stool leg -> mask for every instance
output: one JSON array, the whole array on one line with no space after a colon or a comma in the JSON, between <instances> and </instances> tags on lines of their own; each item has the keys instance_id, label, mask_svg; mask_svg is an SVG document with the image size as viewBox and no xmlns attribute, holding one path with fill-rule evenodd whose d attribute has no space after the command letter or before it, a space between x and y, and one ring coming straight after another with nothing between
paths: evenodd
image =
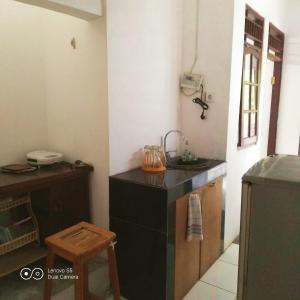
<instances>
[{"instance_id":1,"label":"stool leg","mask_svg":"<svg viewBox=\"0 0 300 300\"><path fill-rule=\"evenodd\" d=\"M87 267L85 264L79 263L75 263L74 265L75 273L78 277L78 279L75 279L75 300L88 300L89 296L88 295L88 274Z\"/></svg>"},{"instance_id":2,"label":"stool leg","mask_svg":"<svg viewBox=\"0 0 300 300\"><path fill-rule=\"evenodd\" d=\"M121 300L120 296L120 292L118 275L116 259L113 242L107 249L109 267L109 271L113 290L113 296L114 300Z\"/></svg>"},{"instance_id":3,"label":"stool leg","mask_svg":"<svg viewBox=\"0 0 300 300\"><path fill-rule=\"evenodd\" d=\"M48 269L52 269L54 266L55 259L55 255L52 250L49 250L47 255L46 266L45 275L44 294L44 300L49 300L51 299L52 285L52 279L48 279Z\"/></svg>"}]
</instances>

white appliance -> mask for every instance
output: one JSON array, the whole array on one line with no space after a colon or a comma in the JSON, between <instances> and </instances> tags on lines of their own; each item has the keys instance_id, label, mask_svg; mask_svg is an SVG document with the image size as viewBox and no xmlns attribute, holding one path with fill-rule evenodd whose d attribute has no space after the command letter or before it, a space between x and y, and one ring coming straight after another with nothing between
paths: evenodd
<instances>
[{"instance_id":1,"label":"white appliance","mask_svg":"<svg viewBox=\"0 0 300 300\"><path fill-rule=\"evenodd\" d=\"M60 162L63 160L63 155L60 153L53 152L42 150L36 150L38 151L34 151L27 154L27 160L28 164L37 166L48 165L49 165Z\"/></svg>"}]
</instances>

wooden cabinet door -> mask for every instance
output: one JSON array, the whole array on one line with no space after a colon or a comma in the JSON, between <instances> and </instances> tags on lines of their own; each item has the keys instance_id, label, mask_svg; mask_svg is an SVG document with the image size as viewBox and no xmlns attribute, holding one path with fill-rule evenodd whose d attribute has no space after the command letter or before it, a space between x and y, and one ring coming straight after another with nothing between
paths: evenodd
<instances>
[{"instance_id":1,"label":"wooden cabinet door","mask_svg":"<svg viewBox=\"0 0 300 300\"><path fill-rule=\"evenodd\" d=\"M82 176L77 178L71 179L51 186L45 189L38 190L31 193L32 203L33 209L38 221L40 238L42 243L43 244L46 237L57 232L75 224L81 221L89 221L90 217L89 200L89 191L88 176Z\"/></svg>"},{"instance_id":2,"label":"wooden cabinet door","mask_svg":"<svg viewBox=\"0 0 300 300\"><path fill-rule=\"evenodd\" d=\"M188 242L186 239L186 234L188 215L188 201L190 194L188 194L180 198L176 202L176 230L175 253L175 300L182 300L185 296L199 279L200 277L200 241L194 240ZM193 193L197 193L201 196L203 192L204 187L193 191Z\"/></svg>"},{"instance_id":3,"label":"wooden cabinet door","mask_svg":"<svg viewBox=\"0 0 300 300\"><path fill-rule=\"evenodd\" d=\"M203 236L203 241L201 241L201 248L200 271L200 276L202 276L209 268L219 257L221 252L221 225L222 203L222 178L220 177L213 182L207 185L203 191L202 195L201 204L202 208Z\"/></svg>"},{"instance_id":4,"label":"wooden cabinet door","mask_svg":"<svg viewBox=\"0 0 300 300\"><path fill-rule=\"evenodd\" d=\"M62 200L63 218L62 225L63 229L73 225L82 221L89 221L90 217L90 213L89 192L88 187L89 185L88 180L88 176L82 176L62 185L61 184L60 196L61 202Z\"/></svg>"}]
</instances>

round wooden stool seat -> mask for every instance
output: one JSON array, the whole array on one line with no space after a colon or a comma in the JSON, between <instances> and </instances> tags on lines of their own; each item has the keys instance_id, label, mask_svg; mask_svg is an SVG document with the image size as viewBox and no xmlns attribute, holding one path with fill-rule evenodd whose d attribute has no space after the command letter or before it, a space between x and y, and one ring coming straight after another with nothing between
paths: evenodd
<instances>
[{"instance_id":1,"label":"round wooden stool seat","mask_svg":"<svg viewBox=\"0 0 300 300\"><path fill-rule=\"evenodd\" d=\"M75 275L77 275L79 279L75 279L75 300L90 300L101 299L93 295L91 295L88 290L88 272L87 263L101 252L107 249L110 276L113 290L114 300L120 300L120 294L118 277L116 259L114 250L114 246L116 235L112 232L106 230L95 225L86 222L82 222L46 238L45 241L48 247L47 263L46 270L52 269L54 265L55 256L61 257L73 263ZM46 274L45 279L44 300L51 300L52 282Z\"/></svg>"}]
</instances>

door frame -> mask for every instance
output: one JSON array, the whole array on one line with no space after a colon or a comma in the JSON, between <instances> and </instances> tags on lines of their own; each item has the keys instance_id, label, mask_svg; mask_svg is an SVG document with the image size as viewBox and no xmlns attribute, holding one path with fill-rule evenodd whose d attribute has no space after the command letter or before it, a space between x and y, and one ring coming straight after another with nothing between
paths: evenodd
<instances>
[{"instance_id":1,"label":"door frame","mask_svg":"<svg viewBox=\"0 0 300 300\"><path fill-rule=\"evenodd\" d=\"M282 75L283 57L284 41L285 37L284 33L277 28L270 22L269 29L269 36L268 55L268 59L274 61L274 69L273 78L275 78L272 89L272 95L270 116L269 127L268 145L267 154L270 155L274 155L276 152L277 130L277 126L279 113L279 108L281 87Z\"/></svg>"}]
</instances>

